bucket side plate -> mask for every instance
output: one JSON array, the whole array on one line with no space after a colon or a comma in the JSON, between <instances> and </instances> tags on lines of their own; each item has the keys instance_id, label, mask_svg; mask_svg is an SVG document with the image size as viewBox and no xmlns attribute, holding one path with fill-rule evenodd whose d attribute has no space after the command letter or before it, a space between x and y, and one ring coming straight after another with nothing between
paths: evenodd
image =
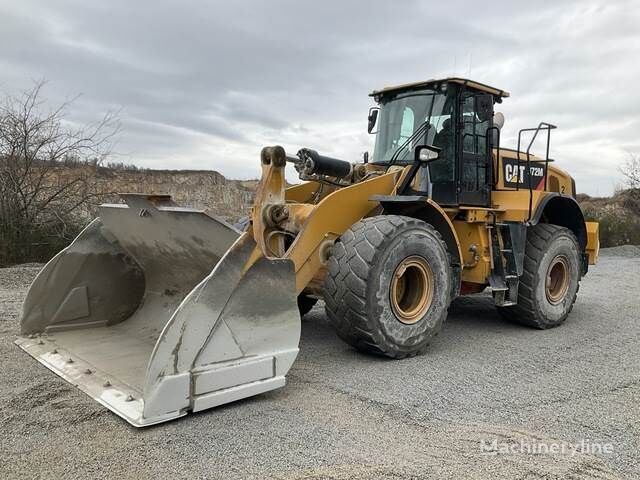
<instances>
[{"instance_id":1,"label":"bucket side plate","mask_svg":"<svg viewBox=\"0 0 640 480\"><path fill-rule=\"evenodd\" d=\"M260 258L244 271L256 245L250 233L246 232L229 250L211 274L187 296L175 313L158 340L151 359L145 387L145 419L183 409L198 411L281 387L285 384L285 375L297 356L300 333L300 319L295 291L295 275L293 263L289 260ZM181 377L186 371L191 374L189 389L179 396L173 389L177 384L176 377ZM172 404L169 398L184 398L183 403Z\"/></svg>"}]
</instances>

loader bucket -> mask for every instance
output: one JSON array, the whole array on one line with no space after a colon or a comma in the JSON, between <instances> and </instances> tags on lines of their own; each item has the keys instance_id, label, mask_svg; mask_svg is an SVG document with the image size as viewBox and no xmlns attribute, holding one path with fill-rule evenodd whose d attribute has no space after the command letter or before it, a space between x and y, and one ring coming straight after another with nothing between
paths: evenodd
<instances>
[{"instance_id":1,"label":"loader bucket","mask_svg":"<svg viewBox=\"0 0 640 480\"><path fill-rule=\"evenodd\" d=\"M168 197L122 195L127 204L108 204L100 206L100 215L75 240L48 263L34 280L24 302L20 336L15 343L41 363L135 426L151 425L267 391L285 385L284 377L297 355L300 332L300 319L296 303L294 270L292 261L263 258L249 262L256 245L250 233L241 234L232 227L200 210L177 207Z\"/></svg>"}]
</instances>

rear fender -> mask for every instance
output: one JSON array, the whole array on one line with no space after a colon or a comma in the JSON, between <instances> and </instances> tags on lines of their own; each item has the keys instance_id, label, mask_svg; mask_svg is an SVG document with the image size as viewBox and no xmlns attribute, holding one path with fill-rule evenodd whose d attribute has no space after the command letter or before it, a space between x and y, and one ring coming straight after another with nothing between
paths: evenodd
<instances>
[{"instance_id":1,"label":"rear fender","mask_svg":"<svg viewBox=\"0 0 640 480\"><path fill-rule=\"evenodd\" d=\"M585 221L583 213L578 203L573 197L564 195L554 192L550 192L543 197L538 204L530 221L531 226L540 223L546 223L558 225L567 228L573 232L576 237L583 256L583 274L587 272L589 262L593 264L598 255L599 246L597 240L597 228L590 225L591 235L588 235L587 223Z\"/></svg>"}]
</instances>

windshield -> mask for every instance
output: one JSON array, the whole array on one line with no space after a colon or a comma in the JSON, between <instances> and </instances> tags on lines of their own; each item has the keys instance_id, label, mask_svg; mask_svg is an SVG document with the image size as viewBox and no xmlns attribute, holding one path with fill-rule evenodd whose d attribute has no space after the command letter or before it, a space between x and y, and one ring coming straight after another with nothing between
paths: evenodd
<instances>
[{"instance_id":1,"label":"windshield","mask_svg":"<svg viewBox=\"0 0 640 480\"><path fill-rule=\"evenodd\" d=\"M380 103L379 125L373 155L373 163L387 163L395 157L394 163L403 164L413 162L414 147L418 145L433 145L436 134L442 130L444 121L450 118L451 108L445 94L431 90L421 90L408 92L386 99L382 99ZM425 131L403 146L421 126Z\"/></svg>"}]
</instances>

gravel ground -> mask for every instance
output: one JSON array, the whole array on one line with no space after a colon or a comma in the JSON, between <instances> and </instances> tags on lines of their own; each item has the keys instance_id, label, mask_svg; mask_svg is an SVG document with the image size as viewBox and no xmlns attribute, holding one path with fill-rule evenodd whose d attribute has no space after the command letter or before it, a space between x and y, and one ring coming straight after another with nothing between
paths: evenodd
<instances>
[{"instance_id":1,"label":"gravel ground","mask_svg":"<svg viewBox=\"0 0 640 480\"><path fill-rule=\"evenodd\" d=\"M0 456L0 478L266 478L347 478L516 478L523 479L640 478L640 333L638 289L640 282L640 249L623 248L607 251L583 281L576 305L566 325L549 331L535 331L501 321L486 293L456 300L443 330L426 355L398 362L359 354L337 339L319 307L303 319L301 353L283 389L147 429L136 430L31 359L12 344L18 329L18 314L27 286L39 269L36 264L0 269ZM613 454L564 453L482 453L481 444L495 441L510 445L611 443Z\"/></svg>"}]
</instances>

